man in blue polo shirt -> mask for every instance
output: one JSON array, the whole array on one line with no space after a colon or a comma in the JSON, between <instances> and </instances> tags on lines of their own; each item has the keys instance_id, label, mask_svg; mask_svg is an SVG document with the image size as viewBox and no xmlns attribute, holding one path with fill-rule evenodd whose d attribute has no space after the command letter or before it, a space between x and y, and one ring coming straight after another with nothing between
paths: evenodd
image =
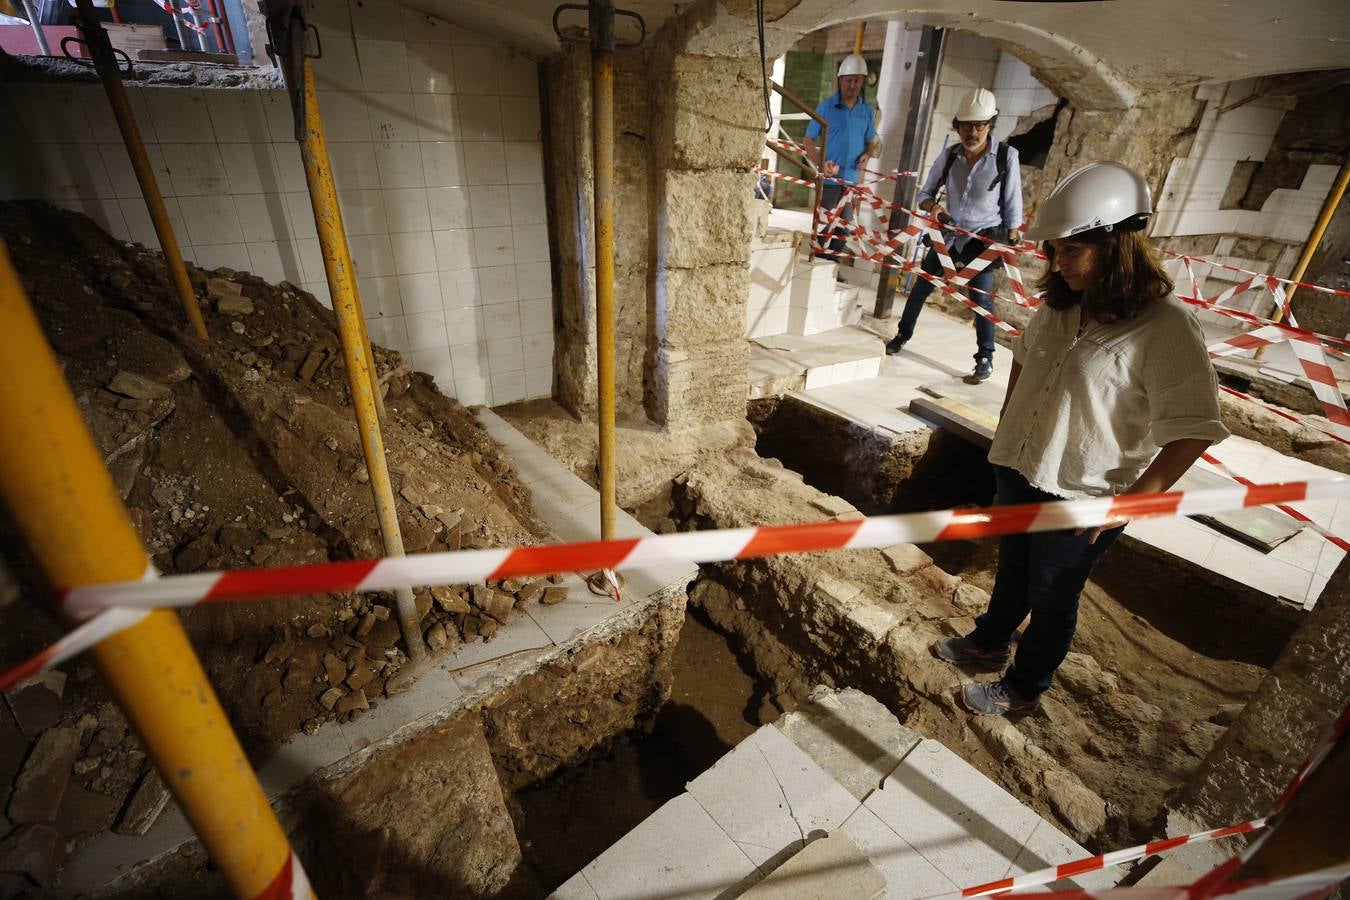
<instances>
[{"instance_id":1,"label":"man in blue polo shirt","mask_svg":"<svg viewBox=\"0 0 1350 900\"><path fill-rule=\"evenodd\" d=\"M821 126L813 120L807 126L804 143L811 160L825 176L855 183L860 180L860 171L870 156L875 155L878 145L873 109L863 96L868 67L862 56L853 53L842 60L837 73L837 92L819 104L815 112L829 124L824 163L814 141L821 136ZM826 212L833 210L844 194L844 185L827 180L822 191L821 203ZM829 259L837 259L834 254L844 251L845 245L841 238L835 236L828 245L832 253L816 254ZM852 221L852 205L846 204L842 213L845 221Z\"/></svg>"},{"instance_id":2,"label":"man in blue polo shirt","mask_svg":"<svg viewBox=\"0 0 1350 900\"><path fill-rule=\"evenodd\" d=\"M998 113L995 96L988 89L978 88L968 92L951 124L960 141L936 158L918 196L918 208L945 224L954 222L960 228L1003 243L1019 244L1022 221L1021 181L1017 150L1005 144L995 144L990 137ZM934 286L930 281L917 276L902 313L896 336L886 344L887 355L897 355L913 336L917 319ZM993 322L973 313L977 342L974 371L963 380L976 385L992 377L995 343ZM946 240L957 272L985 250L987 242L952 231ZM1003 263L995 262L970 279L967 295L990 314L994 311L993 289L994 271ZM921 269L937 277L944 271L935 249L928 249ZM940 194L945 190L945 206Z\"/></svg>"}]
</instances>

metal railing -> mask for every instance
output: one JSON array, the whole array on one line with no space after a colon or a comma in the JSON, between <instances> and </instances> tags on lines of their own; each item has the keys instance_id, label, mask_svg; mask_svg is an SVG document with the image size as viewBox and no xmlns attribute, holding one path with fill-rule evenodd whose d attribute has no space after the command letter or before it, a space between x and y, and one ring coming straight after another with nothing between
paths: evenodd
<instances>
[{"instance_id":1,"label":"metal railing","mask_svg":"<svg viewBox=\"0 0 1350 900\"><path fill-rule=\"evenodd\" d=\"M795 107L801 110L813 121L821 126L821 133L819 145L819 152L822 166L815 166L813 161L808 159L814 170L815 191L812 208L812 242L818 229L824 183L823 162L826 157L829 127L828 122L782 85L771 81L770 85L773 90Z\"/></svg>"}]
</instances>

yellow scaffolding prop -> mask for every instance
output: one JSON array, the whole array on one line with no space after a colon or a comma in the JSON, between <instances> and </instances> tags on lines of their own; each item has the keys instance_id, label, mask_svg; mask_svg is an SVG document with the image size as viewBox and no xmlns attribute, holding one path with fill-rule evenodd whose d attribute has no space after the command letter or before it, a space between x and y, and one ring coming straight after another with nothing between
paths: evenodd
<instances>
[{"instance_id":1,"label":"yellow scaffolding prop","mask_svg":"<svg viewBox=\"0 0 1350 900\"><path fill-rule=\"evenodd\" d=\"M91 0L77 0L81 29L120 130L167 265L171 279L193 330L199 338L206 339L208 334L161 194L124 87L121 81L109 37L96 16Z\"/></svg>"},{"instance_id":2,"label":"yellow scaffolding prop","mask_svg":"<svg viewBox=\"0 0 1350 900\"><path fill-rule=\"evenodd\" d=\"M52 584L63 588L144 577L151 566L6 252L0 246L0 415L10 425L0 447L0 495L24 538ZM255 898L299 865L174 611L154 610L133 627L105 639L91 651L109 689L127 715L160 774L215 863L238 898Z\"/></svg>"}]
</instances>

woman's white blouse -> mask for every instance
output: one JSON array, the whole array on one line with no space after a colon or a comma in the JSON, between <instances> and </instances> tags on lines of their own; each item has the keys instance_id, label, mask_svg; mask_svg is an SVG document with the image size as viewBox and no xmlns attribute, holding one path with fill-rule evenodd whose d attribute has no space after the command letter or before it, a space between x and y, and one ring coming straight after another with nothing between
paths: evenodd
<instances>
[{"instance_id":1,"label":"woman's white blouse","mask_svg":"<svg viewBox=\"0 0 1350 900\"><path fill-rule=\"evenodd\" d=\"M1091 321L1079 336L1080 306L1057 312L1046 305L1037 310L1024 332L1013 340L1013 354L1023 368L991 445L989 461L1016 469L1036 488L1070 499L1120 494L1133 483L1165 444L1188 437L1218 443L1230 434L1220 421L1216 376L1210 363L1199 324L1186 306L1170 295L1158 299L1127 321L1105 324Z\"/></svg>"}]
</instances>

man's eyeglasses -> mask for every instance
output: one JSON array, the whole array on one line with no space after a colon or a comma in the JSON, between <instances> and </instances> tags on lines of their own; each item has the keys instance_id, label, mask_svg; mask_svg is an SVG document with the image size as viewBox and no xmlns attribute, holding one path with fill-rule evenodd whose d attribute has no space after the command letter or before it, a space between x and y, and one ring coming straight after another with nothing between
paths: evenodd
<instances>
[{"instance_id":1,"label":"man's eyeglasses","mask_svg":"<svg viewBox=\"0 0 1350 900\"><path fill-rule=\"evenodd\" d=\"M958 130L985 130L991 127L991 122L987 121L979 122L958 122L957 125Z\"/></svg>"}]
</instances>

